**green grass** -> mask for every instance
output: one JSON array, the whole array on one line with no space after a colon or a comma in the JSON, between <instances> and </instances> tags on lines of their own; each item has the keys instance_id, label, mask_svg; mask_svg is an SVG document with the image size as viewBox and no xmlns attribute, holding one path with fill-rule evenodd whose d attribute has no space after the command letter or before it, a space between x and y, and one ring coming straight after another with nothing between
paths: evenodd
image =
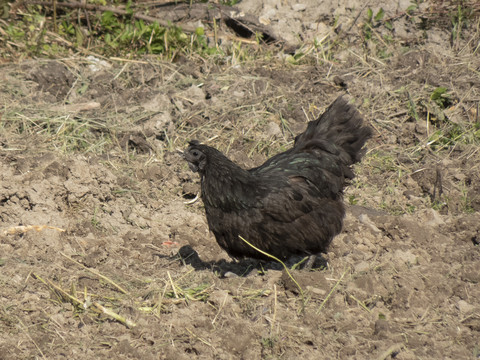
<instances>
[{"instance_id":1,"label":"green grass","mask_svg":"<svg viewBox=\"0 0 480 360\"><path fill-rule=\"evenodd\" d=\"M199 27L193 31L184 31L181 27L174 24L164 25L134 17L138 14L143 15L146 9L132 1L103 1L97 2L89 1L88 5L101 5L106 9L102 11L87 10L83 11L58 6L55 13L52 6L29 5L26 12L18 11L10 15L9 21L0 21L0 31L3 35L0 39L0 46L3 50L0 55L5 59L12 59L38 57L65 57L77 53L102 57L138 58L148 55L155 55L164 60L173 61L182 56L197 56L223 59L228 58L234 63L246 61L254 57L255 51L240 42L233 42L227 49L219 47L217 36L214 43L210 42L204 28ZM226 1L225 5L234 5L237 1Z\"/></svg>"}]
</instances>

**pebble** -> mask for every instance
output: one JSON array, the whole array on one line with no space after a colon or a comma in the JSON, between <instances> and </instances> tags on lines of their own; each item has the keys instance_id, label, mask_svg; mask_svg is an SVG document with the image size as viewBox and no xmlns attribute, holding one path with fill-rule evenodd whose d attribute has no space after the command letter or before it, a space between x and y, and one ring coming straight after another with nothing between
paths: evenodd
<instances>
[{"instance_id":1,"label":"pebble","mask_svg":"<svg viewBox=\"0 0 480 360\"><path fill-rule=\"evenodd\" d=\"M281 134L282 133L280 128L279 125L274 122L271 122L267 125L266 134L269 138L270 137L276 136Z\"/></svg>"},{"instance_id":2,"label":"pebble","mask_svg":"<svg viewBox=\"0 0 480 360\"><path fill-rule=\"evenodd\" d=\"M238 277L238 275L232 272L229 271L225 273L224 276L226 278L234 278Z\"/></svg>"},{"instance_id":3,"label":"pebble","mask_svg":"<svg viewBox=\"0 0 480 360\"><path fill-rule=\"evenodd\" d=\"M360 262L354 266L356 272L359 272L368 271L369 267L369 263L365 261L362 261Z\"/></svg>"},{"instance_id":4,"label":"pebble","mask_svg":"<svg viewBox=\"0 0 480 360\"><path fill-rule=\"evenodd\" d=\"M472 305L463 300L459 300L457 304L457 307L461 313L465 314L471 312L472 312L475 310L475 306Z\"/></svg>"},{"instance_id":5,"label":"pebble","mask_svg":"<svg viewBox=\"0 0 480 360\"><path fill-rule=\"evenodd\" d=\"M293 10L298 12L303 11L306 9L306 5L304 4L296 4L292 5L292 7Z\"/></svg>"}]
</instances>

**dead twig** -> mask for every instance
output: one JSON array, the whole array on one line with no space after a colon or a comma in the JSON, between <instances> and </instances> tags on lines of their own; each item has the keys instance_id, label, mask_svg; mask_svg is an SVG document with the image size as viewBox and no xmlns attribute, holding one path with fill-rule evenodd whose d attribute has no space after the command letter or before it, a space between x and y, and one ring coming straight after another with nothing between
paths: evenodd
<instances>
[{"instance_id":1,"label":"dead twig","mask_svg":"<svg viewBox=\"0 0 480 360\"><path fill-rule=\"evenodd\" d=\"M28 331L28 327L22 322L20 318L17 317L21 330L25 333L28 338L34 345L40 354L43 359L47 359L47 358L39 346L31 336Z\"/></svg>"},{"instance_id":2,"label":"dead twig","mask_svg":"<svg viewBox=\"0 0 480 360\"><path fill-rule=\"evenodd\" d=\"M103 313L113 318L119 322L123 324L129 328L135 327L136 325L135 323L130 320L127 319L107 308L103 306L96 302L95 301L92 305L94 306Z\"/></svg>"},{"instance_id":3,"label":"dead twig","mask_svg":"<svg viewBox=\"0 0 480 360\"><path fill-rule=\"evenodd\" d=\"M347 270L345 270L343 274L342 274L340 278L332 288L329 293L323 301L317 311L317 314L320 313L320 312L325 305L328 300L339 284L340 284L344 277L347 272Z\"/></svg>"},{"instance_id":4,"label":"dead twig","mask_svg":"<svg viewBox=\"0 0 480 360\"><path fill-rule=\"evenodd\" d=\"M81 301L76 297L70 294L64 290L59 286L55 284L51 281L47 279L46 280L42 278L38 275L32 272L32 277L40 281L49 287L51 291L55 292L59 297L60 295L61 300L70 302L73 306L79 306L86 310L90 305L89 301ZM117 321L123 324L129 328L136 326L136 324L120 315L96 302L91 304L98 310L102 313L111 317Z\"/></svg>"},{"instance_id":5,"label":"dead twig","mask_svg":"<svg viewBox=\"0 0 480 360\"><path fill-rule=\"evenodd\" d=\"M124 289L112 280L98 272L97 270L90 268L87 267L61 252L60 253L60 254L69 260L76 264L80 266L84 269L96 275L109 283L119 290L121 292L128 295L128 291Z\"/></svg>"},{"instance_id":6,"label":"dead twig","mask_svg":"<svg viewBox=\"0 0 480 360\"><path fill-rule=\"evenodd\" d=\"M17 226L11 227L4 231L2 235L9 235L22 234L32 230L39 232L45 229L52 229L60 232L64 232L66 230L57 227L45 225L30 225L26 226Z\"/></svg>"},{"instance_id":7,"label":"dead twig","mask_svg":"<svg viewBox=\"0 0 480 360\"><path fill-rule=\"evenodd\" d=\"M386 359L391 355L395 353L398 353L405 345L402 343L396 343L398 344L394 344L391 346L385 351L376 359L380 360L384 360Z\"/></svg>"}]
</instances>

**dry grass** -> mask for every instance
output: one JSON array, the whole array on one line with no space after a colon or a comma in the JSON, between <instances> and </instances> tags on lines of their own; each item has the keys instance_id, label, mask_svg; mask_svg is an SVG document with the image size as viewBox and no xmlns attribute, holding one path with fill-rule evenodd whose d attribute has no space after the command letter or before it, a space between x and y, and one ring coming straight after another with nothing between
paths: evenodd
<instances>
[{"instance_id":1,"label":"dry grass","mask_svg":"<svg viewBox=\"0 0 480 360\"><path fill-rule=\"evenodd\" d=\"M468 211L468 191L473 186L455 179L448 169L450 162L466 163L473 172L478 170L478 163L468 163L478 157L480 138L478 105L480 100L480 89L478 45L480 35L478 22L449 50L420 44L411 49L396 51L375 28L376 48L383 47L393 54L387 58L370 49L351 47L343 62L331 60L342 45L324 41L315 48L311 47L298 66L257 54L252 63L241 48L221 65L193 56L184 65L158 61L150 58L140 61L109 59L113 66L101 80L86 74L84 58L73 58L61 61L73 78L63 97L48 101L29 101L38 91L26 72L17 72L0 92L2 111L1 133L2 155L33 149L22 137L34 138L38 153L49 151L69 156L92 156L113 172L130 180L116 186L117 197L136 197L147 217L164 209L157 204L172 202L182 196L183 186L196 180L174 153L195 138L217 147L244 166L253 166L291 145L294 135L319 114L343 90L334 80L337 75L346 79L347 89L376 133L364 161L356 167L357 178L345 195L363 205L396 214L410 213L435 206L430 196L406 202L401 193L412 188L412 177L444 164L444 201L463 194L462 205L457 213ZM255 276L219 280L213 265L198 271L184 259L169 255L161 246L119 240L115 228L104 226L95 239L108 236L113 253L89 262L91 239L75 238L86 251L61 256L52 252L52 263L40 271L36 269L28 280L29 291L37 295L40 310L32 315L56 341L71 342L66 328L71 325L59 324L58 313L91 329L91 324L109 331L112 319L130 329L139 348L146 344L158 351L171 346L207 347L216 355L219 337L226 331L233 331L228 322L246 321L245 331L253 329L252 347L260 344L263 357L281 357L291 349L309 349L305 342L325 345L338 344L339 355L372 354L373 345L357 342L353 351L347 345L353 336L373 342L370 328L381 316L375 305L375 292L359 292L355 284L362 273L343 263L314 274L327 279L324 288L303 287L298 273L301 299L293 289L286 290L271 269L265 281ZM452 314L437 314L432 309L417 317L410 308L403 318L389 319L405 337L429 336L437 330L436 325L453 328L460 323ZM416 268L397 269L388 260L379 265L363 272L369 275L419 279ZM53 340L46 346L30 335L32 329L20 321L17 331L25 333L39 356L46 358L58 353ZM408 342L401 340L384 347L376 358L386 359L399 353L413 356ZM27 229L40 229L31 225L5 230L4 236L32 236L31 241L38 244L45 231L25 233ZM170 101L157 110L144 110L143 105L158 94L158 83ZM440 86L446 87L450 106L441 109L432 99L432 93ZM138 135L150 148L142 153L138 141L124 144L121 140L125 133ZM88 214L93 220L96 209L86 206L69 209L78 218ZM15 321L11 310L2 307L0 313L6 329ZM393 309L403 310L390 293L381 298ZM164 172L151 178L142 175L142 171L158 167ZM100 224L118 209L112 207L97 215ZM140 233L150 225L138 225L130 219L133 230ZM111 338L102 345L111 349L116 340ZM152 125L164 120L158 114L167 118L159 130ZM200 234L192 231L188 235L196 241ZM10 279L0 278L2 286L10 283ZM188 210L203 213L199 205ZM270 132L273 123L281 131ZM192 309L189 318L181 310ZM117 97L102 97L108 91ZM342 331L353 325L353 332Z\"/></svg>"}]
</instances>

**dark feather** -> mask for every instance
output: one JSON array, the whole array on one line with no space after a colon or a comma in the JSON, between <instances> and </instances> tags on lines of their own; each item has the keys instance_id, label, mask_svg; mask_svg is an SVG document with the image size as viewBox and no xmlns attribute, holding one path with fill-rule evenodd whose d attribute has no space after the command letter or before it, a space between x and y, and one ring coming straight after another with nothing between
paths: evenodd
<instances>
[{"instance_id":1,"label":"dark feather","mask_svg":"<svg viewBox=\"0 0 480 360\"><path fill-rule=\"evenodd\" d=\"M297 136L292 148L269 159L261 166L248 170L239 167L214 148L192 141L184 154L192 171L198 171L201 176L201 194L209 227L214 234L219 245L235 258L248 257L264 259L263 255L239 239L240 235L257 247L277 257L284 259L293 254L309 255L325 251L335 235L341 231L345 212L343 202L343 190L348 180L355 177L350 166L360 160L365 151L364 144L371 135L371 129L364 125L361 115L344 97L339 97L318 119L309 123L305 132Z\"/></svg>"}]
</instances>

